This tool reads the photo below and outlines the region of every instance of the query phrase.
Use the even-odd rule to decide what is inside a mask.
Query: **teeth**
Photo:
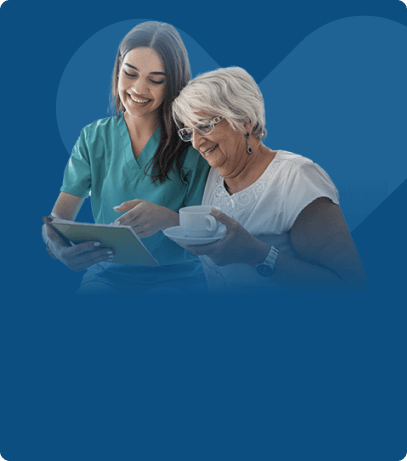
[[[149,101],[148,99],[146,100],[140,100],[135,98],[131,95],[130,94],[131,99],[136,102],[139,103],[145,103]]]
[[[205,155],[206,155],[213,151],[217,146],[216,144],[215,146],[208,150],[203,152]]]

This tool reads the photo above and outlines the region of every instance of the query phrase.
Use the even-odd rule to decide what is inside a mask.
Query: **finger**
[[[144,201],[139,199],[135,199],[133,200],[124,202],[121,204],[112,208],[117,212],[121,212],[129,210],[133,208],[140,203]]]
[[[139,228],[135,229],[134,229],[136,233],[139,238],[146,238],[156,234],[159,231],[155,230],[148,230],[150,229],[143,230],[139,230]]]
[[[92,250],[99,249],[97,248],[101,246],[100,242],[94,241],[88,241],[90,242],[86,242],[78,244],[68,248],[64,251],[64,256],[73,257],[71,256],[76,256],[82,253],[88,252]]]
[[[196,255],[198,255],[195,252],[195,248],[196,248],[195,246],[183,245],[178,245],[180,246],[186,250]]]
[[[114,254],[110,254],[113,252],[99,251],[101,252],[91,252],[88,257],[84,258],[78,257],[74,264],[69,264],[69,266],[72,270],[79,271],[86,269],[90,267],[95,264],[102,262],[110,262],[114,258]]]
[[[215,208],[211,208],[211,215],[215,217],[218,221],[225,225],[227,229],[234,223],[234,220],[227,215],[223,213]]]
[[[149,237],[149,236],[153,235],[153,234],[146,232],[136,232],[137,235],[140,239]]]
[[[137,218],[140,216],[141,212],[140,205],[142,204],[140,203],[134,207],[129,211],[118,218],[117,218],[115,222],[119,222],[121,226],[127,226],[136,227],[138,223],[137,222]]]
[[[67,246],[67,245],[64,241],[51,227],[44,224],[44,225],[46,229],[46,235],[47,239],[52,241],[52,242],[58,246]],[[46,243],[48,244],[49,242],[47,241]]]
[[[215,250],[216,252],[216,243],[218,242],[216,242],[212,244],[202,245],[197,245],[191,246],[193,245],[187,245],[183,247],[195,255],[207,255],[212,254]]]
[[[104,248],[103,249],[86,252],[81,254],[76,257],[76,262],[79,264],[94,264],[96,261],[105,260],[103,261],[112,260],[114,256],[114,251],[110,249]]]

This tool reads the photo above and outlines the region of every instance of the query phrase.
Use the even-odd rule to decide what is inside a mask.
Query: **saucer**
[[[222,238],[226,231],[226,227],[222,224],[214,236],[206,237],[202,237],[190,236],[185,229],[180,226],[171,227],[166,229],[163,231],[164,235],[165,235],[176,243],[181,246],[192,245],[203,245],[212,243]]]

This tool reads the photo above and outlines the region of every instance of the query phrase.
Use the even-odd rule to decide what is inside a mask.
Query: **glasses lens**
[[[202,122],[196,125],[195,128],[198,132],[204,135],[207,134],[211,133],[213,129],[212,124],[209,123],[211,122],[206,121],[204,122]]]
[[[192,138],[192,130],[185,128],[178,130],[178,133],[182,140],[187,142],[191,140]]]

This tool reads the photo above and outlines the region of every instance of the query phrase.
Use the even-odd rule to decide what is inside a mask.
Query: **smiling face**
[[[159,109],[165,98],[166,94],[166,77],[164,65],[159,55],[153,49],[145,47],[137,47],[127,53],[125,56],[119,72],[118,91],[122,103],[128,116],[135,117],[158,116]]]
[[[227,120],[224,119],[215,125],[214,130],[208,135],[202,135],[195,130],[193,133],[192,142],[193,147],[200,152],[203,157],[207,160],[210,166],[216,168],[224,178],[228,178],[241,171],[244,166],[247,162],[246,144],[246,140],[243,133],[234,130],[230,125]],[[199,122],[201,123],[214,118],[214,116],[199,114],[200,118]],[[193,127],[193,125],[187,125]]]

